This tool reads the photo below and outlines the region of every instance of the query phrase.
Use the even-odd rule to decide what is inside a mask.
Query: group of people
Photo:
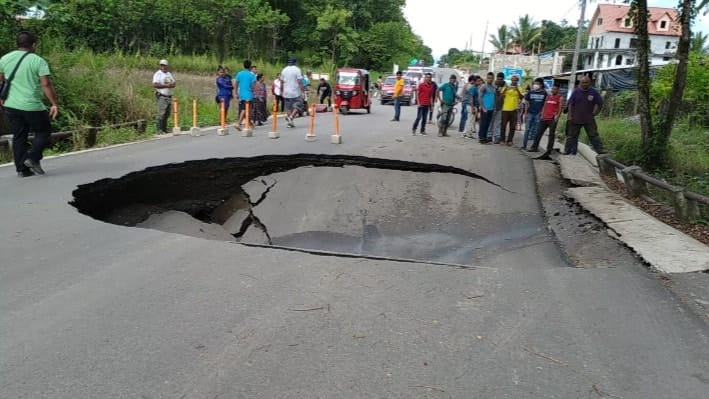
[[[557,82],[547,91],[543,79],[537,77],[531,86],[523,90],[519,85],[520,76],[512,75],[508,85],[504,74],[490,72],[484,77],[472,75],[463,87],[459,87],[457,74],[450,75],[449,81],[439,87],[433,79],[431,73],[426,73],[417,90],[418,105],[417,114],[412,127],[412,134],[426,135],[427,118],[431,124],[434,106],[439,103],[438,122],[438,136],[446,136],[456,104],[461,103],[458,131],[466,138],[474,138],[475,131],[480,144],[503,144],[512,147],[517,126],[521,125],[524,132],[520,149],[538,153],[541,139],[548,129],[550,137],[547,143],[546,155],[552,151],[557,125],[563,113],[567,113],[565,154],[576,154],[580,129],[584,128],[596,153],[604,152],[594,117],[600,112],[603,100],[600,94],[590,86],[590,77],[582,77],[566,103],[559,93],[560,88]],[[403,93],[403,80],[401,72],[396,72],[397,79],[394,89],[394,121],[400,121],[400,105],[399,98]]]
[[[258,72],[256,65],[247,59],[243,64],[244,68],[233,77],[227,67],[220,65],[217,68],[215,103],[219,104],[223,103],[227,116],[232,99],[238,101],[237,120],[234,127],[240,131],[248,118],[251,126],[262,126],[267,120],[268,89],[263,74]],[[297,117],[309,114],[308,99],[310,92],[310,83],[311,73],[303,74],[295,58],[290,58],[285,68],[275,76],[271,84],[270,92],[276,103],[276,112],[286,112],[286,121],[287,127],[295,127],[293,120]],[[168,61],[164,59],[159,62],[159,68],[153,76],[153,84],[157,100],[157,132],[167,133],[167,121],[170,115],[175,79],[169,71]],[[332,87],[326,79],[320,78],[316,92],[321,104],[327,103],[329,108],[332,102]],[[246,115],[247,104],[249,109],[249,116]]]
[[[473,134],[477,129],[479,143],[512,145],[517,125],[520,102],[526,106],[526,120],[521,148],[533,152],[539,151],[540,140],[548,128],[550,134],[546,153],[551,152],[557,125],[563,113],[567,112],[565,154],[576,154],[581,127],[585,130],[596,152],[604,153],[595,118],[604,103],[600,93],[592,87],[588,76],[581,77],[565,105],[557,83],[547,92],[542,79],[535,79],[532,86],[525,90],[520,89],[518,76],[512,76],[508,86],[504,74],[489,72],[485,77],[471,76],[463,87],[459,88],[456,75],[451,75],[449,81],[439,86],[433,81],[431,73],[426,73],[422,82],[418,86],[418,109],[412,128],[412,134],[426,135],[427,120],[432,123],[435,103],[439,103],[438,136],[446,136],[455,105],[461,103],[461,117],[458,129],[465,137],[474,138]],[[0,104],[7,119],[13,138],[12,150],[18,177],[25,177],[45,173],[40,164],[45,148],[49,145],[50,121],[58,116],[58,102],[47,62],[35,53],[37,38],[32,32],[22,31],[17,36],[17,49],[0,57],[0,87],[7,86],[0,91]],[[244,60],[243,69],[232,79],[229,69],[219,65],[217,71],[215,100],[229,108],[232,98],[238,101],[238,120],[235,127],[240,130],[247,117],[257,126],[266,121],[267,88],[263,76],[249,60]],[[309,80],[297,65],[296,58],[290,58],[286,66],[274,79],[270,90],[279,108],[286,111],[285,119],[288,127],[295,127],[294,118],[307,112],[307,95]],[[153,77],[157,106],[157,128],[159,132],[167,132],[167,121],[171,111],[173,92],[177,82],[169,70],[168,60],[162,59]],[[394,89],[394,121],[399,121],[404,84],[402,73],[397,71],[397,79]],[[326,80],[321,78],[317,90],[321,104],[331,103],[332,88]],[[35,133],[30,147],[28,140],[30,129]],[[246,104],[250,104],[251,115],[246,115]],[[45,96],[50,105],[48,109],[45,103]]]

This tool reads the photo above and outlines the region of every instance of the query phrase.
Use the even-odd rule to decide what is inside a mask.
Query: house
[[[588,49],[582,60],[585,68],[589,69],[628,65],[634,65],[636,61],[637,36],[634,31],[633,22],[629,15],[630,6],[613,4],[599,4],[596,9],[590,22],[588,33]],[[649,7],[650,16],[648,26],[651,53],[650,58],[651,65],[658,65],[666,63],[674,58],[681,33],[681,27],[678,22],[678,12],[673,8]]]

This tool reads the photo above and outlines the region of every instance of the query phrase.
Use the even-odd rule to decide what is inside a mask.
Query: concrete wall
[[[490,71],[497,72],[501,71],[505,67],[520,68],[531,73],[532,77],[543,75],[549,75],[555,73],[561,72],[563,63],[563,57],[548,57],[541,59],[537,56],[495,54],[491,57],[488,69]]]

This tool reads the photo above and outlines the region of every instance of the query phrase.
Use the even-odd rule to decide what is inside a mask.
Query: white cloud
[[[447,53],[449,48],[467,49],[482,51],[488,52],[493,49],[488,40],[490,34],[495,34],[501,24],[513,25],[521,15],[529,14],[536,22],[545,19],[559,23],[564,19],[575,26],[580,16],[577,0],[548,0],[542,3],[534,0],[496,0],[487,3],[465,2],[458,0],[407,0],[404,12],[415,33],[421,36],[425,44],[432,48],[435,59]],[[692,30],[709,33],[709,16],[699,15]],[[669,7],[676,7],[678,0],[650,0],[650,6]],[[597,5],[597,1],[589,1],[586,12],[586,19],[590,19]],[[489,20],[488,36],[484,38],[485,28]]]

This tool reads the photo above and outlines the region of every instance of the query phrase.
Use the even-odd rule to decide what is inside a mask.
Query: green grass
[[[670,138],[669,161],[669,168],[663,169],[648,170],[649,173],[657,177],[665,179],[673,184],[685,187],[690,191],[696,192],[704,195],[709,195],[709,128],[691,127],[685,122],[681,122],[674,129]],[[611,153],[613,158],[626,165],[637,164],[641,157],[641,136],[639,123],[622,119],[608,118],[601,118],[597,120],[600,135],[606,148]],[[582,135],[581,141],[587,142],[587,137]]]

